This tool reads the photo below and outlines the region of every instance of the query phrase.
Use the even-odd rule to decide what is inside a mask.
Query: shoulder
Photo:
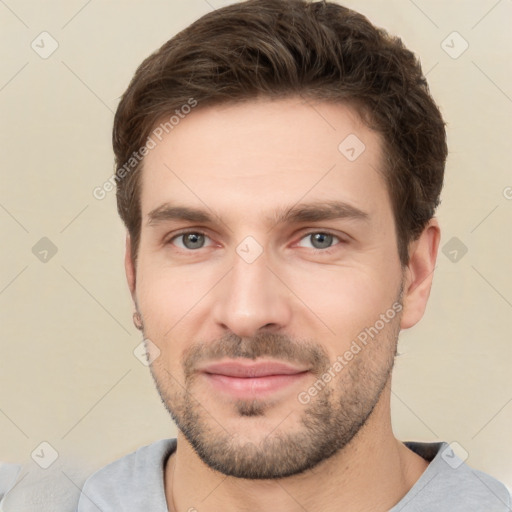
[[[505,486],[495,478],[466,464],[463,459],[457,455],[449,444],[445,443],[404,443],[412,450],[427,459],[430,463],[427,469],[409,492],[393,510],[404,512],[418,510],[427,511],[431,510],[456,512],[461,511],[468,512],[485,510],[489,512],[507,512],[511,510],[511,495]]]
[[[90,468],[76,464],[76,460],[71,460],[64,455],[60,455],[49,466],[41,467],[32,458],[20,465],[0,465],[0,511],[11,512],[31,511],[46,512],[53,511],[76,510],[80,492],[74,482],[83,482],[90,472]]]
[[[109,464],[95,472],[86,482],[90,485],[100,483],[103,481],[112,481],[121,478],[125,478],[130,479],[139,477],[152,469],[157,473],[160,469],[164,459],[175,449],[176,443],[176,439],[163,439],[142,447],[131,453]]]
[[[176,439],[164,439],[140,448],[100,469],[87,479],[82,490],[78,507],[78,512],[87,512],[99,509],[105,512],[112,510],[138,510],[137,505],[145,503],[144,511],[148,509],[148,504],[152,504],[151,510],[158,510],[161,505],[165,504],[164,478],[164,465],[168,457],[176,448]]]
[[[21,465],[15,464],[9,464],[0,462],[0,510],[2,510],[1,504],[4,497],[15,484],[18,478],[22,468]]]

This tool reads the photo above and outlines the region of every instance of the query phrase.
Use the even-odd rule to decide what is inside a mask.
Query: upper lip
[[[289,375],[301,373],[309,370],[303,368],[295,367],[287,363],[267,360],[258,362],[238,360],[227,361],[214,363],[203,366],[200,370],[205,373],[222,375],[241,378],[260,377],[274,375]]]

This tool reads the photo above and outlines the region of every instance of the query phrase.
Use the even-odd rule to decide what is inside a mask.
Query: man
[[[444,124],[414,55],[397,39],[374,27],[363,16],[333,3],[296,0],[249,0],[212,12],[185,29],[142,63],[118,106],[114,126],[118,210],[128,229],[125,268],[135,306],[134,323],[143,333],[154,380],[164,404],[179,428],[177,439],[159,441],[113,463],[93,475],[84,487],[78,511],[323,511],[510,511],[510,497],[501,483],[461,462],[446,443],[402,443],[393,436],[390,415],[391,374],[400,330],[414,326],[423,316],[431,286],[441,231],[433,214],[438,204],[447,153]]]

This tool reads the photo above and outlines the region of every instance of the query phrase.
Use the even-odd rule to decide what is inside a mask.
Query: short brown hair
[[[401,265],[408,264],[408,244],[420,235],[438,206],[447,154],[445,126],[438,108],[432,98],[419,62],[411,51],[405,48],[401,40],[374,26],[361,14],[329,1],[285,0],[246,0],[206,14],[167,42],[140,65],[122,98],[115,115],[113,131],[113,147],[115,155],[118,211],[132,238],[132,257],[136,260],[141,230],[140,177],[143,160],[135,161],[132,172],[126,172],[126,162],[143,146],[159,121],[194,100],[201,106],[244,101],[261,97],[282,98],[298,95],[311,99],[350,104],[356,107],[364,122],[383,136],[386,149],[384,172],[394,214]],[[124,164],[125,172],[119,173]]]

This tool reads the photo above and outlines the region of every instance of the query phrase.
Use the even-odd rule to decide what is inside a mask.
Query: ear
[[[431,288],[440,239],[440,230],[437,219],[433,218],[429,222],[418,239],[411,243],[409,247],[409,262],[406,269],[403,292],[403,313],[401,319],[401,328],[406,329],[412,327],[422,318],[425,311]]]
[[[135,304],[136,296],[135,292],[136,290],[136,272],[135,265],[132,258],[132,247],[131,239],[129,234],[126,235],[125,260],[125,270],[127,281],[132,298]]]

